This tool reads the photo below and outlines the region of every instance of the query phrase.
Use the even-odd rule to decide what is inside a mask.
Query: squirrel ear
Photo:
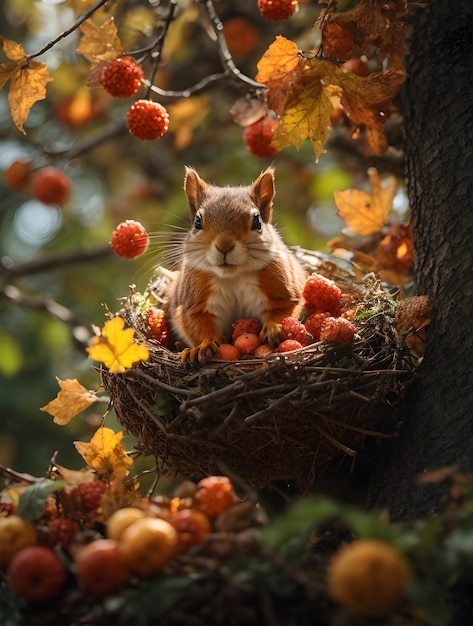
[[[258,178],[253,184],[251,188],[251,196],[259,210],[264,223],[270,223],[272,218],[272,202],[275,194],[274,173],[274,167],[268,167]]]
[[[186,173],[184,183],[184,188],[187,201],[192,219],[193,219],[202,203],[203,199],[208,187],[208,184],[204,182],[193,168],[186,167]]]

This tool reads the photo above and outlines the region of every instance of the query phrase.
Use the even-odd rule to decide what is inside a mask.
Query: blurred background
[[[331,147],[316,165],[310,142],[301,145],[299,152],[292,148],[265,160],[251,154],[243,139],[243,128],[232,119],[230,109],[244,93],[237,81],[218,81],[209,89],[184,99],[153,95],[170,111],[170,131],[158,141],[141,142],[129,134],[123,121],[131,101],[114,99],[101,88],[86,86],[91,64],[76,51],[80,35],[76,30],[35,60],[46,63],[54,81],[47,85],[47,97],[33,106],[22,135],[11,121],[5,85],[0,95],[0,464],[42,476],[54,451],[59,450],[58,463],[78,469],[83,463],[71,442],[76,439],[89,440],[102,418],[97,404],[66,426],[55,426],[50,415],[39,410],[58,394],[57,379],[77,378],[86,388],[96,389],[100,381],[81,344],[93,324],[103,326],[105,309],[117,310],[131,283],[143,290],[159,260],[160,251],[173,230],[188,227],[187,208],[182,188],[185,164],[195,167],[204,179],[217,184],[250,184],[269,163],[276,166],[275,221],[287,243],[324,251],[328,239],[340,233],[343,224],[336,214],[332,191],[365,184],[366,160],[358,153],[344,149],[344,124],[331,128]],[[223,23],[228,48],[237,67],[251,79],[257,74],[257,62],[277,34],[284,34],[305,50],[318,49],[320,33],[312,29],[321,6],[316,2],[302,2],[292,20],[271,23],[260,16],[256,0],[215,1],[214,6]],[[155,84],[168,92],[185,90],[222,67],[217,46],[202,8],[189,2],[177,2],[176,18],[167,35]],[[94,4],[86,0],[3,0],[0,35],[22,44],[27,53],[34,54],[73,25],[78,15]],[[13,190],[1,175],[17,160],[29,162],[33,170],[53,164],[69,177],[73,187],[70,200],[61,206],[40,202],[29,188]],[[131,49],[151,33],[170,3],[129,0],[112,4],[93,16],[97,24],[114,14],[122,41]],[[133,261],[117,258],[107,246],[114,227],[126,218],[140,221],[151,235],[151,246],[145,255]],[[107,416],[107,425],[114,427],[113,416]]]

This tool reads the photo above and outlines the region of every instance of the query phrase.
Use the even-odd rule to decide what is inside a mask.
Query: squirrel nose
[[[235,246],[235,244],[230,242],[219,242],[218,244],[216,243],[215,245],[216,249],[224,255],[228,254]]]

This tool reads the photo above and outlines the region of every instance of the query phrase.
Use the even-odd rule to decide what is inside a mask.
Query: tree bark
[[[388,507],[395,519],[409,519],[427,516],[442,507],[443,488],[420,487],[415,480],[425,470],[454,465],[463,471],[473,471],[473,334],[472,330],[473,280],[473,3],[469,0],[452,3],[447,0],[433,0],[418,10],[412,20],[406,68],[408,76],[403,95],[407,179],[414,235],[416,290],[418,294],[428,294],[434,306],[434,319],[429,328],[425,357],[403,408],[403,423],[399,439],[385,450],[371,490],[370,504],[375,507]]]

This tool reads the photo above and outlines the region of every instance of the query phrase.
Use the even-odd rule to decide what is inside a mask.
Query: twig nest
[[[149,294],[130,293],[121,314],[137,332],[138,340],[147,344],[151,359],[119,375],[103,371],[103,383],[111,398],[119,421],[125,430],[135,436],[137,451],[155,456],[160,472],[168,475],[197,478],[214,474],[229,473],[258,488],[266,488],[281,480],[294,480],[301,490],[308,489],[317,474],[338,455],[355,456],[366,436],[389,435],[396,431],[398,424],[395,406],[412,377],[416,364],[396,326],[396,303],[372,275],[368,275],[361,286],[354,281],[350,289],[351,300],[357,300],[354,322],[356,329],[354,341],[347,345],[322,341],[291,353],[270,355],[266,358],[227,362],[215,361],[193,368],[182,364],[178,353],[165,348],[150,336],[146,313],[150,300]]]

